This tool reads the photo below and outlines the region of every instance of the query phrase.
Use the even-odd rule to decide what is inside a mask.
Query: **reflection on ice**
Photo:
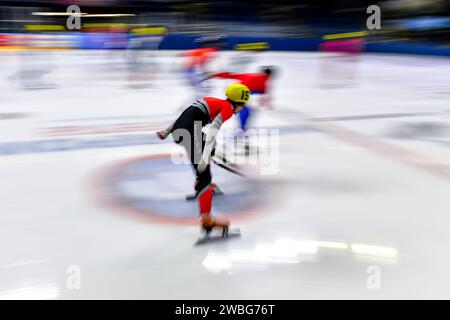
[[[392,259],[397,259],[398,257],[398,253],[397,249],[389,247],[374,246],[370,245],[360,244],[352,244],[351,249],[354,254],[364,256],[368,256],[381,258]]]
[[[48,283],[50,284],[45,284],[33,286],[24,287],[17,289],[1,292],[0,293],[0,300],[38,300],[55,299],[60,296],[60,292],[57,286],[53,283]]]
[[[398,259],[398,251],[396,248],[362,244],[348,244],[344,242],[320,241],[309,240],[303,241],[284,239],[279,239],[272,243],[263,243],[257,244],[252,248],[247,249],[243,248],[229,248],[225,252],[209,251],[202,263],[207,270],[214,273],[231,270],[233,265],[244,264],[294,264],[306,261],[313,261],[317,260],[320,253],[320,249],[337,250],[347,254],[351,253],[358,258],[367,256],[380,262],[388,260],[395,263]]]

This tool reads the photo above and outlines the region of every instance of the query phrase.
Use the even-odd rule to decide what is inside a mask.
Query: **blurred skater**
[[[210,62],[216,57],[218,53],[226,44],[226,36],[210,36],[202,37],[196,40],[196,43],[200,45],[200,48],[189,50],[183,53],[184,62],[183,65],[184,72],[189,83],[196,95],[193,99],[199,99],[209,94],[210,88],[206,82],[202,81],[208,73],[207,69]]]
[[[231,73],[227,72],[217,73],[210,76],[207,78],[220,78],[237,80],[251,90],[251,95],[260,95],[260,106],[270,109],[272,108],[270,95],[269,92],[269,83],[275,72],[273,67],[267,66],[261,68],[260,72],[256,73]],[[255,111],[255,104],[248,106],[239,113],[240,128],[235,138],[244,138],[244,143],[245,153],[248,155],[250,147],[247,135],[247,131],[250,119]]]
[[[201,227],[205,230],[207,234],[215,227],[222,228],[224,233],[228,231],[229,223],[228,219],[222,219],[211,216],[212,202],[213,193],[216,186],[211,183],[212,179],[210,167],[211,157],[215,154],[216,136],[223,123],[229,119],[235,114],[246,109],[245,104],[249,101],[251,93],[249,88],[242,84],[237,83],[227,87],[225,94],[227,99],[221,99],[210,97],[206,97],[195,102],[183,111],[179,117],[167,128],[156,133],[160,139],[166,139],[169,134],[172,134],[175,143],[182,145],[186,149],[196,176],[195,189],[195,194],[198,200],[201,219]],[[202,130],[207,124],[210,124],[206,134]]]

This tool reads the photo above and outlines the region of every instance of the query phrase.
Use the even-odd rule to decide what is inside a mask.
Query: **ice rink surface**
[[[192,246],[200,235],[196,220],[196,204],[183,201],[184,195],[192,191],[193,177],[188,167],[175,165],[166,155],[180,151],[171,141],[158,141],[153,133],[174,119],[179,108],[192,102],[194,94],[179,71],[180,62],[176,52],[161,52],[151,59],[149,72],[129,75],[122,52],[42,52],[24,53],[2,50],[0,82],[0,226],[0,299],[339,299],[450,298],[450,64],[449,59],[367,54],[356,57],[333,57],[315,53],[262,53],[247,70],[256,70],[259,65],[277,65],[280,72],[273,85],[273,109],[259,109],[252,126],[276,130],[278,135],[275,168],[270,174],[261,174],[253,167],[249,178],[240,178],[214,166],[213,177],[218,179],[226,195],[215,202],[213,213],[230,217],[233,226],[242,229],[242,238],[198,247]],[[228,81],[212,80],[212,95],[220,97]],[[231,57],[230,53],[222,55],[213,67],[223,71]],[[232,134],[237,121],[232,119],[225,126],[225,134]]]

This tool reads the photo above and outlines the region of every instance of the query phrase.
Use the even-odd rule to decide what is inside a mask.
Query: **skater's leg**
[[[210,169],[209,165],[204,172],[198,174],[198,181],[197,185],[198,195],[199,210],[200,216],[210,215],[212,206],[212,191],[211,184],[212,178]]]
[[[198,81],[197,83],[196,74],[196,68],[194,67],[190,67],[185,69],[185,74],[187,79],[190,86],[194,89],[196,88]]]
[[[254,112],[254,110],[248,106],[244,108],[239,112],[240,127],[239,131],[235,134],[235,138],[237,143],[241,144],[242,142],[245,151],[245,155],[249,155],[249,151],[250,147],[249,144],[248,127],[249,122]]]
[[[208,233],[211,229],[216,227],[223,228],[224,235],[228,229],[230,222],[226,219],[220,219],[216,217],[211,217],[212,202],[212,198],[214,190],[217,186],[211,182],[212,180],[211,171],[211,167],[209,164],[204,171],[200,172],[198,169],[198,163],[197,159],[200,159],[193,156],[191,158],[192,164],[196,173],[196,189],[198,201],[199,211],[201,219],[201,225]],[[199,139],[202,139],[201,144],[193,144],[202,146],[202,153],[205,146],[205,139],[203,138],[203,134],[202,132]]]
[[[218,227],[223,229],[223,236],[227,233],[229,225],[229,220],[221,218],[213,217],[211,216],[212,203],[213,189],[211,181],[212,179],[209,165],[204,172],[198,174],[198,187],[199,193],[198,195],[199,211],[201,219],[201,224],[202,228],[209,232],[213,229],[212,228]]]
[[[244,108],[237,114],[239,114],[240,126],[241,129],[244,133],[247,129],[247,126],[250,116],[252,112],[250,108],[248,107]]]

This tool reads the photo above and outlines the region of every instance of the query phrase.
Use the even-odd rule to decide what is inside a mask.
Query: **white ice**
[[[40,152],[0,155],[0,299],[335,299],[450,298],[450,88],[450,64],[448,59],[427,57],[365,54],[356,58],[329,57],[315,53],[272,53],[260,54],[249,69],[256,70],[258,65],[277,65],[280,72],[273,85],[273,109],[258,111],[254,126],[298,129],[280,135],[278,172],[256,178],[268,186],[275,200],[256,214],[232,220],[232,224],[242,230],[242,239],[199,247],[192,247],[199,234],[198,226],[142,220],[99,204],[87,184],[98,171],[118,161],[170,152],[176,148],[169,141],[165,143],[44,153]],[[178,52],[162,52],[154,58],[159,69],[143,89],[129,88],[122,52],[78,51],[39,53],[29,56],[13,51],[2,51],[0,82],[0,145],[49,139],[105,137],[140,133],[152,138],[155,131],[172,120],[181,106],[188,104],[193,95],[179,71]],[[36,67],[43,58],[47,59],[40,70],[51,70],[40,80],[52,86],[46,89],[25,89],[17,78],[18,70]],[[213,94],[220,97],[227,81],[213,80]],[[215,68],[224,67],[231,54],[223,54]],[[116,130],[134,124],[143,128]],[[226,127],[236,126],[236,121],[230,120]],[[94,132],[113,128],[116,132]]]

